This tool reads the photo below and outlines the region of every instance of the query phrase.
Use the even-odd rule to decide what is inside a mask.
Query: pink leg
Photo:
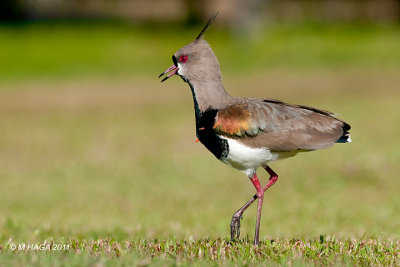
[[[252,177],[250,179],[257,191],[257,193],[242,207],[238,211],[233,214],[231,224],[231,240],[239,238],[240,232],[240,220],[244,212],[257,198],[259,199],[258,204],[257,210],[256,225],[254,242],[255,246],[259,244],[259,232],[261,216],[262,206],[263,202],[264,192],[274,184],[275,184],[278,179],[278,175],[267,165],[264,169],[271,175],[267,184],[263,189],[260,184],[260,183],[256,174]]]
[[[264,198],[264,190],[261,186],[257,176],[256,177],[256,173],[252,179],[251,177],[251,180],[257,191],[256,195],[258,199],[257,213],[256,222],[255,235],[254,240],[254,244],[257,245],[259,244],[259,232],[261,216],[263,200]]]
[[[264,167],[267,172],[268,172],[270,176],[269,180],[267,184],[263,189],[264,192],[273,185],[275,184],[278,179],[278,175],[268,166],[266,166]]]
[[[233,214],[230,226],[231,228],[231,241],[236,240],[234,239],[239,239],[240,233],[240,221],[244,212],[257,198],[257,197],[255,194],[247,203],[236,212]]]
[[[257,192],[257,196],[259,200],[257,210],[256,225],[254,242],[255,246],[259,244],[259,231],[261,218],[262,204],[263,204],[264,192],[274,184],[275,184],[278,179],[278,175],[268,166],[266,166],[265,169],[270,175],[269,181],[268,181],[267,185],[263,188],[262,189],[257,186],[256,185]]]

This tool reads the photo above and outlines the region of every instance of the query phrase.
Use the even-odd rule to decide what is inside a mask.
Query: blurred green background
[[[206,36],[220,61],[226,89],[234,96],[276,98],[292,103],[310,105],[333,111],[352,125],[352,143],[298,156],[270,165],[281,176],[278,182],[267,194],[263,212],[261,238],[294,237],[313,237],[325,234],[341,237],[360,237],[364,235],[385,238],[398,238],[400,234],[399,162],[400,156],[400,29],[399,24],[400,2],[394,1],[343,1],[238,1],[234,3],[225,1],[12,1],[8,0],[1,3],[0,51],[0,239],[25,241],[74,236],[92,237],[113,236],[119,238],[228,237],[231,215],[254,194],[254,188],[243,174],[220,163],[200,144],[196,142],[192,97],[188,86],[176,77],[160,85],[157,75],[171,65],[171,55],[182,46],[192,41],[210,15],[219,10],[220,15]],[[241,236],[253,236],[255,220],[255,206],[244,215]],[[259,175],[265,183],[268,175],[260,170]]]

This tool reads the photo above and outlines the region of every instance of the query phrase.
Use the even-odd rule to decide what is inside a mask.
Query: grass
[[[272,264],[295,265],[360,265],[398,265],[400,254],[400,243],[389,240],[376,240],[372,239],[362,240],[351,239],[345,240],[338,240],[321,236],[312,240],[286,239],[269,240],[257,246],[252,245],[248,240],[232,243],[226,240],[220,239],[211,240],[207,239],[195,241],[170,239],[163,241],[152,240],[120,241],[110,239],[84,240],[76,239],[68,240],[69,250],[59,251],[52,250],[58,245],[52,241],[47,242],[43,247],[47,247],[47,251],[9,251],[3,254],[3,260],[17,264],[37,264],[56,265],[68,258],[70,265],[135,265],[141,266],[152,265],[230,265],[236,264],[249,265]]]
[[[155,77],[170,65],[170,54],[193,37],[191,30],[178,31],[162,29],[144,30],[138,27],[110,24],[39,24],[0,27],[0,225],[0,265],[27,264],[46,265],[115,265],[236,264],[241,265],[263,263],[295,265],[322,264],[399,265],[400,210],[398,169],[400,125],[398,107],[400,76],[397,27],[365,25],[290,26],[280,25],[264,30],[265,34],[246,41],[236,39],[222,30],[209,31],[207,37],[219,57],[227,91],[236,96],[271,97],[294,103],[306,104],[334,111],[351,124],[353,143],[301,155],[271,165],[281,177],[266,196],[261,229],[262,246],[258,248],[252,246],[246,237],[252,239],[255,222],[255,207],[249,210],[242,221],[242,240],[235,244],[227,244],[231,214],[251,197],[254,190],[244,175],[218,162],[195,139],[193,105],[190,92],[180,79],[174,78],[161,85]],[[10,244],[49,242],[71,244],[71,250],[59,252],[16,252],[9,249]],[[266,182],[266,174],[260,171],[258,176]],[[251,49],[241,53],[246,42]]]

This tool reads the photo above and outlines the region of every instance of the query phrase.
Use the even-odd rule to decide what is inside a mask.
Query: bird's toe
[[[231,240],[239,239],[240,233],[240,221],[242,218],[241,214],[239,214],[235,213],[232,217],[231,224],[230,223],[231,229]]]

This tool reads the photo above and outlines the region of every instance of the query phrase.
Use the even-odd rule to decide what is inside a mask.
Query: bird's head
[[[179,49],[172,57],[173,65],[164,72],[160,74],[159,78],[166,75],[161,82],[163,82],[174,75],[177,74],[186,82],[197,80],[207,81],[216,79],[221,80],[221,75],[218,61],[210,46],[202,37],[213,21],[218,13],[216,13],[208,22],[195,40]]]

